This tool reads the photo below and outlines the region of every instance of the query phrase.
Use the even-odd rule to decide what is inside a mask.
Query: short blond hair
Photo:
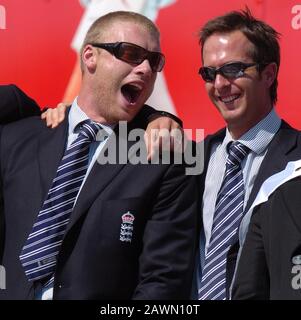
[[[86,35],[80,51],[81,67],[82,71],[84,70],[83,66],[82,55],[83,51],[87,44],[99,41],[106,33],[108,29],[112,27],[115,23],[124,22],[132,22],[138,24],[142,26],[149,32],[151,36],[158,39],[158,43],[160,40],[160,32],[158,28],[151,20],[144,16],[138,13],[127,11],[116,11],[109,13],[98,18],[91,26],[88,31]]]

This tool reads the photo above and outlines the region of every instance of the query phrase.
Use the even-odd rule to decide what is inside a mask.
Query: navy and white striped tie
[[[241,166],[241,162],[249,152],[249,148],[238,142],[232,142],[229,148],[229,153],[226,164],[225,176],[217,196],[212,228],[211,236],[207,252],[205,256],[205,261],[199,292],[199,300],[226,300],[226,258],[231,245],[235,243],[238,239],[238,229],[243,215],[244,193],[244,187],[243,176]]]
[[[56,261],[60,248],[74,204],[88,167],[89,149],[91,142],[95,141],[101,126],[90,121],[91,120],[87,120],[82,123],[78,137],[70,146],[66,151],[57,170],[57,172],[42,208],[23,248],[20,257],[21,263],[25,270],[25,273],[29,281],[41,279],[53,274],[56,266]]]

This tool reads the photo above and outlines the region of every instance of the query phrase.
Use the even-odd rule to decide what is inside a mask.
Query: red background
[[[205,128],[205,134],[212,133],[225,124],[207,97],[202,80],[198,76],[197,72],[201,62],[197,36],[198,29],[209,19],[234,9],[243,9],[247,4],[255,16],[266,21],[282,34],[281,43],[281,53],[282,57],[279,78],[279,97],[277,107],[279,114],[292,125],[301,129],[301,119],[300,112],[301,100],[298,92],[301,88],[301,29],[295,30],[292,26],[292,19],[297,15],[292,13],[292,8],[296,5],[301,5],[301,0],[248,0],[244,1],[232,0],[223,1],[219,0],[177,0],[176,3],[161,10],[157,22],[162,34],[162,48],[167,57],[167,63],[165,69],[165,74],[172,97],[178,113],[183,120],[186,128]],[[76,53],[71,49],[70,44],[83,12],[78,0],[0,0],[0,4],[6,8],[6,30],[0,30],[0,84],[15,83],[35,99],[41,106],[55,106],[62,98],[76,59]]]

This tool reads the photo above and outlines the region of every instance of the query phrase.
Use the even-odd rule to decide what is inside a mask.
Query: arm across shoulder
[[[0,85],[0,124],[5,124],[22,119],[28,117],[42,114],[40,108],[36,102],[31,98],[24,93],[21,89],[14,85]]]

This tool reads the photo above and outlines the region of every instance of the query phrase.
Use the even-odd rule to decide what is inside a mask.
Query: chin
[[[119,119],[116,121],[125,121],[129,122],[133,120],[137,113],[138,112],[127,112],[123,111],[125,112],[120,113],[117,118]]]
[[[122,111],[123,115],[131,120],[139,113],[143,106],[144,105],[139,106],[135,105],[136,106],[130,106],[123,110]]]

